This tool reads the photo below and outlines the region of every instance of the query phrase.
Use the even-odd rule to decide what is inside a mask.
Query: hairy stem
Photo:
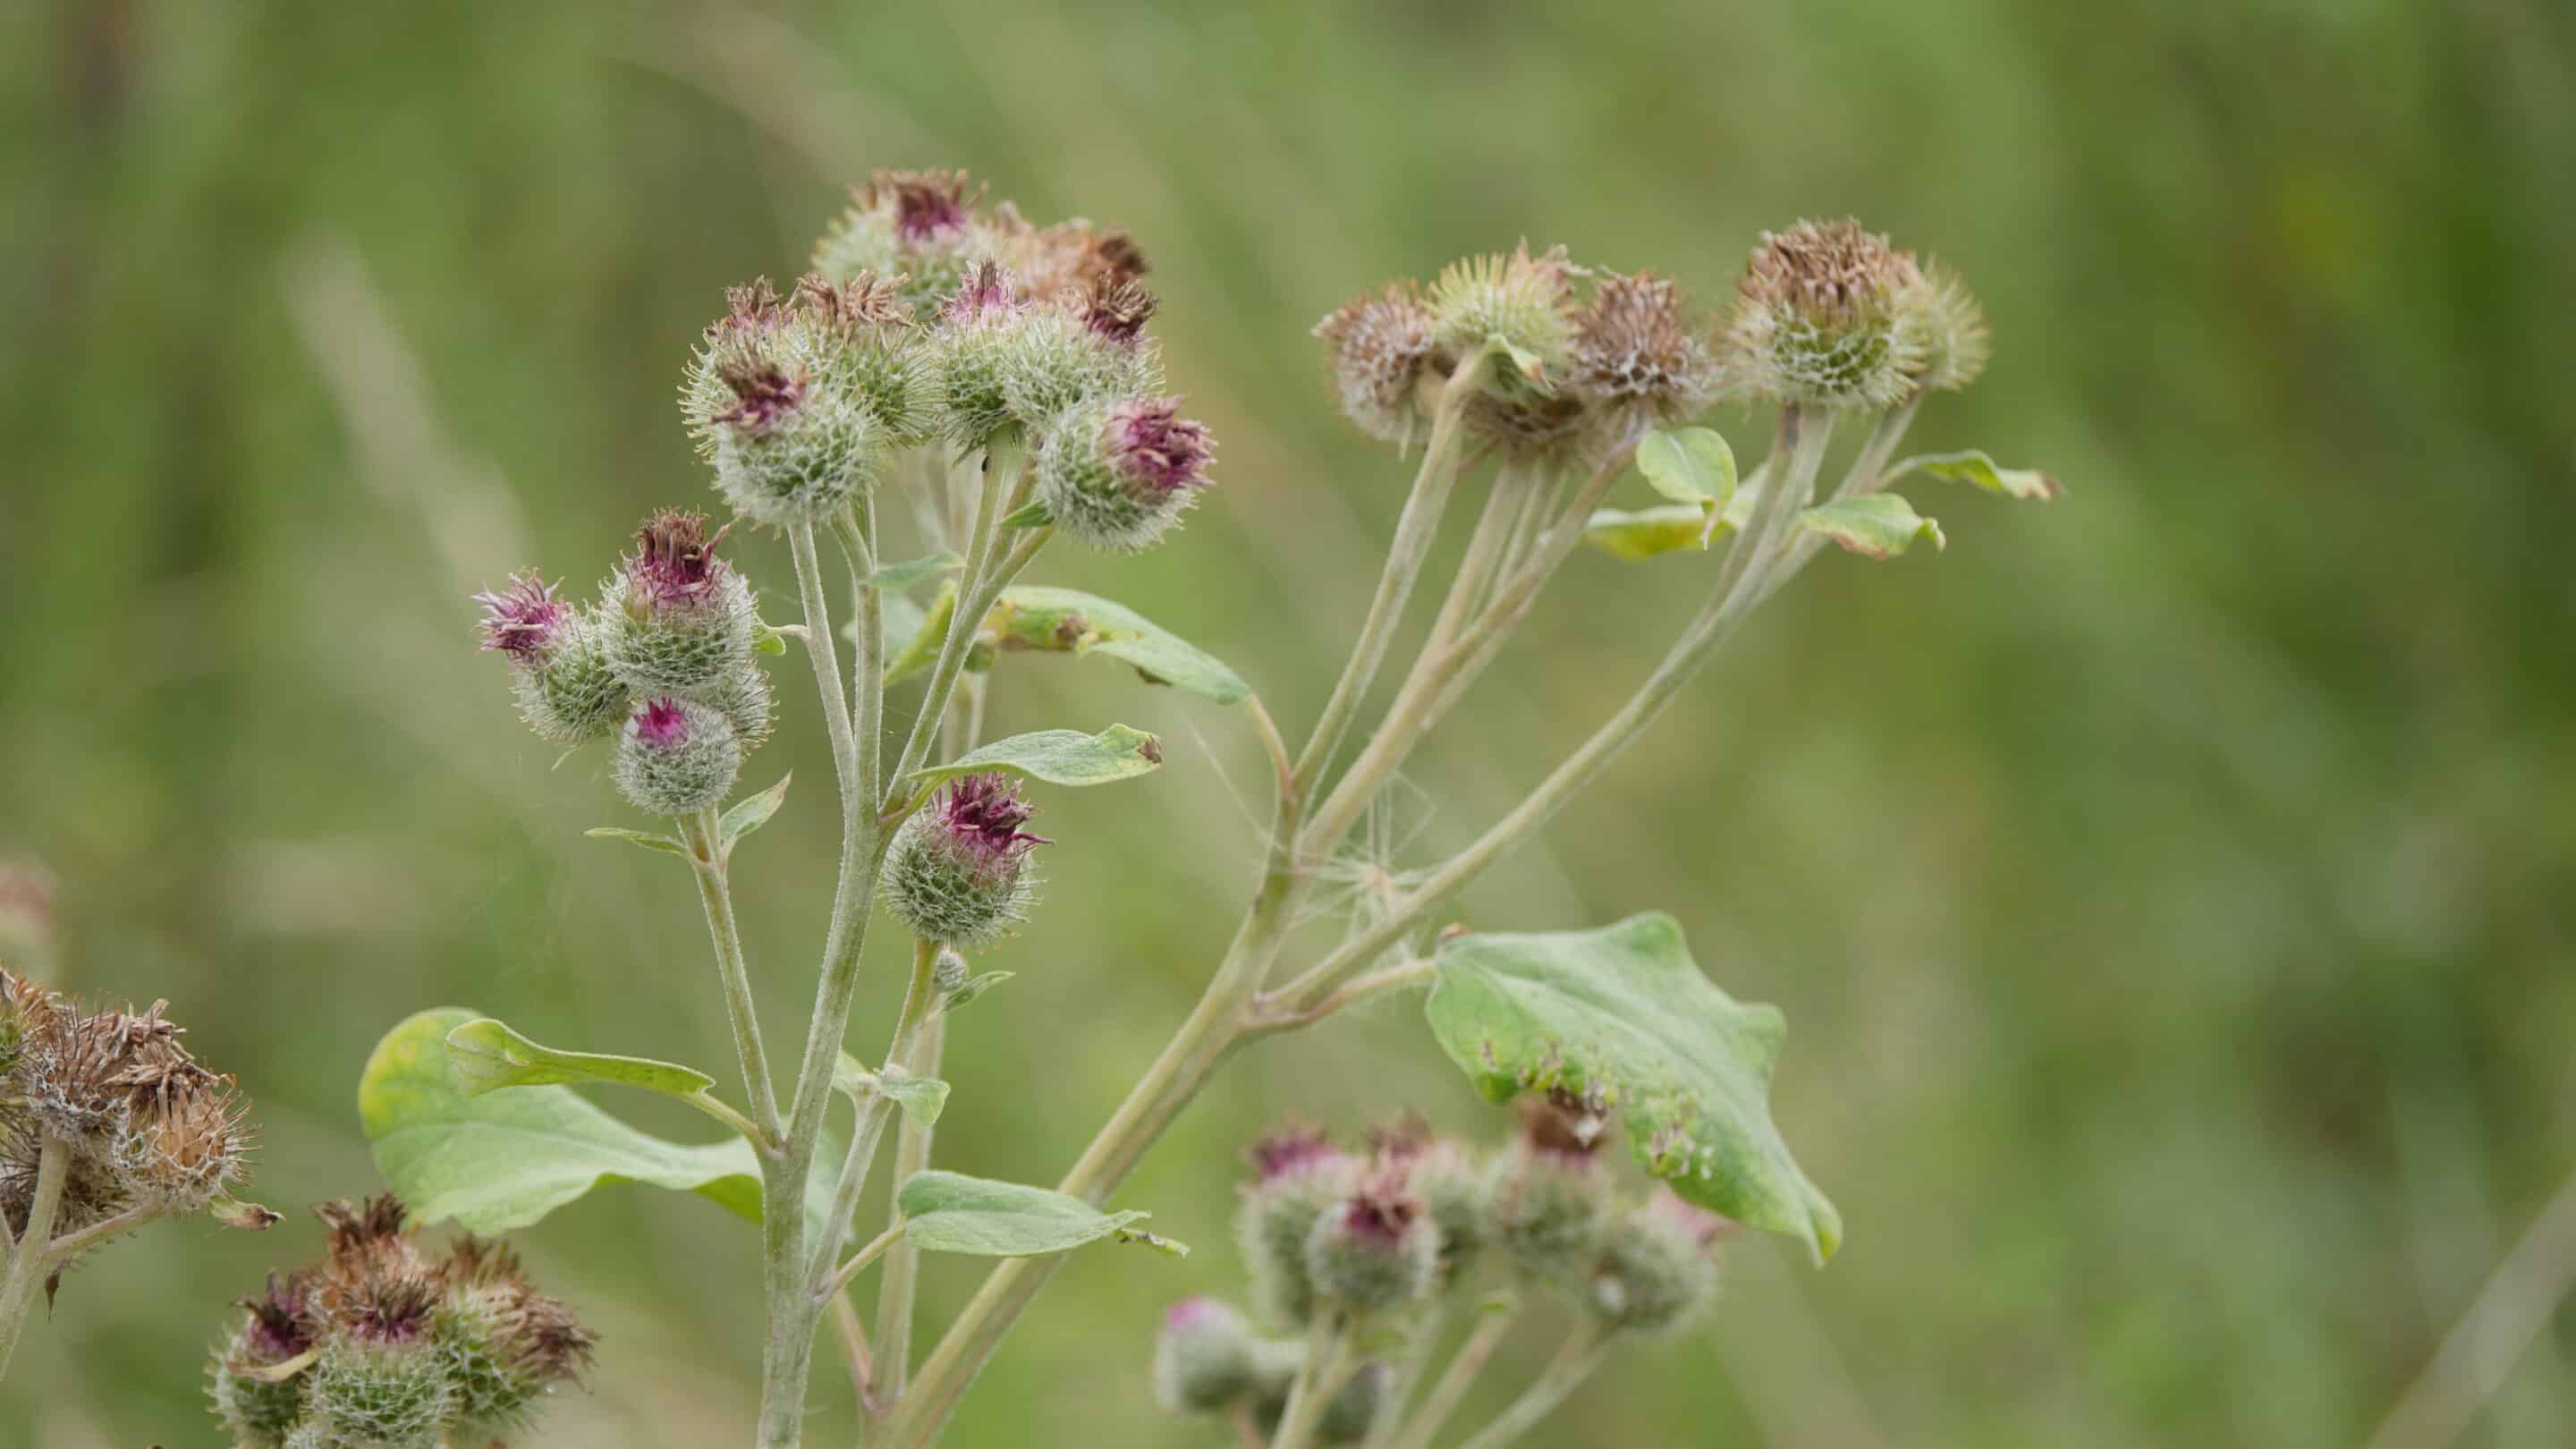
[[[825,1222],[823,1238],[815,1247],[812,1275],[818,1299],[833,1270],[833,1263],[851,1231],[853,1219],[886,1123],[894,1108],[893,1098],[877,1090],[858,1105],[852,1137]],[[916,940],[910,979],[882,1071],[898,1071],[914,1052],[920,1030],[935,1006],[933,970],[937,949],[933,943]]]
[[[1587,1317],[1569,1336],[1555,1358],[1527,1390],[1488,1425],[1464,1442],[1459,1449],[1504,1449],[1552,1413],[1598,1367],[1615,1340],[1595,1319]]]
[[[1354,1327],[1344,1314],[1319,1314],[1308,1336],[1306,1356],[1292,1385],[1279,1427],[1272,1436],[1270,1449],[1307,1449],[1316,1427],[1329,1405],[1349,1382],[1358,1366],[1353,1349]]]
[[[712,806],[679,820],[680,833],[686,844],[711,939],[755,1132],[752,1140],[766,1152],[778,1149],[781,1124],[729,891],[728,864],[717,810]]]
[[[957,602],[919,710],[893,773],[898,778],[922,766],[946,714],[950,695],[1000,583],[986,584],[999,573],[993,560],[999,550],[1000,522],[1017,493],[1031,455],[1017,428],[1006,429],[988,445],[972,543],[957,589]]]
[[[0,1275],[0,1378],[4,1380],[19,1338],[39,1290],[61,1259],[53,1250],[53,1232],[68,1175],[69,1147],[60,1141],[47,1136],[39,1151],[37,1174],[24,1231],[19,1235],[5,1273]]]
[[[902,1394],[910,1369],[910,1344],[919,1273],[920,1249],[903,1240],[892,1247],[880,1282],[875,1340],[878,1356],[877,1386],[882,1402],[891,1404]],[[908,1115],[900,1125],[889,1189],[891,1196],[907,1179],[930,1166],[935,1128]],[[933,1077],[939,1073],[945,1033],[945,1014],[938,1014],[924,1024],[907,1068],[917,1077]]]
[[[1387,1449],[1426,1449],[1454,1414],[1486,1364],[1516,1324],[1520,1309],[1517,1304],[1485,1314],[1461,1345],[1421,1405],[1387,1444]]]
[[[1402,511],[1374,597],[1346,665],[1295,768],[1294,777],[1301,790],[1313,787],[1327,770],[1356,711],[1382,663],[1437,533],[1440,520],[1460,471],[1463,416],[1478,387],[1487,361],[1484,353],[1462,362],[1437,394],[1430,434],[1413,488]]]

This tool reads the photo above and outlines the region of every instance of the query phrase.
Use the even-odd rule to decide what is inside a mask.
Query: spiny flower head
[[[1922,275],[1911,254],[1895,250],[1885,236],[1868,232],[1854,219],[1827,223],[1802,221],[1780,233],[1765,232],[1739,285],[1733,314],[1724,336],[1731,387],[1747,397],[1794,403],[1870,408],[1890,407],[1908,395],[1923,364],[1924,339],[1907,323],[1907,300],[1917,295]]]
[[[731,526],[709,535],[705,514],[666,507],[650,516],[637,530],[635,547],[624,561],[632,597],[654,607],[695,607],[712,600],[730,566],[714,552]]]
[[[992,772],[963,775],[948,782],[927,806],[905,821],[888,853],[883,883],[889,909],[920,939],[962,949],[994,940],[1023,919],[1035,893],[1036,877],[1028,861],[1036,846],[1050,842],[1024,829],[1035,813],[1010,776]]]
[[[638,808],[657,815],[686,816],[723,801],[739,773],[742,752],[739,734],[725,713],[687,697],[664,696],[646,699],[626,723],[611,771],[620,792]]]
[[[1149,264],[1131,236],[1121,229],[1097,229],[1087,219],[1075,218],[1040,229],[1027,221],[1007,202],[996,207],[987,229],[989,251],[1020,281],[1025,298],[1042,299],[1132,281],[1148,273]]]
[[[1090,333],[1131,348],[1142,342],[1143,329],[1159,306],[1154,293],[1132,278],[1099,278],[1069,294],[1072,298],[1072,310]]]
[[[888,444],[889,425],[873,409],[883,400],[864,391],[860,367],[869,351],[896,346],[880,327],[861,330],[851,324],[850,311],[876,305],[876,283],[852,275],[843,286],[819,285],[782,298],[766,279],[727,290],[728,311],[709,327],[683,381],[682,413],[702,453],[714,466],[716,485],[736,511],[772,525],[819,520],[874,484]]]
[[[1957,273],[1936,261],[1925,268],[1921,280],[1906,296],[1907,327],[1917,341],[1921,361],[1918,379],[1924,389],[1951,391],[1964,389],[1982,373],[1991,353],[1991,339],[1981,307]]]
[[[1253,1390],[1256,1373],[1253,1335],[1241,1314],[1228,1304],[1205,1296],[1175,1302],[1166,1310],[1157,1342],[1153,1377],[1156,1400],[1166,1411],[1177,1413],[1214,1413],[1230,1408]]]
[[[1140,285],[1125,281],[1107,289],[1089,288],[1066,291],[1012,315],[998,332],[997,361],[1004,410],[1033,438],[1047,433],[1069,411],[1086,402],[1110,401],[1156,391],[1161,385],[1160,353],[1142,329],[1154,309],[1154,298]]]
[[[1709,1249],[1723,1221],[1683,1203],[1665,1188],[1645,1204],[1629,1209],[1607,1236],[1599,1264],[1588,1286],[1587,1306],[1605,1322],[1619,1329],[1662,1335],[1683,1328],[1717,1297],[1719,1270]]]
[[[1420,405],[1420,386],[1438,351],[1437,324],[1414,282],[1390,283],[1382,291],[1356,298],[1322,319],[1312,331],[1331,347],[1334,374],[1343,413],[1362,433],[1379,441],[1407,446],[1428,428]]]
[[[704,514],[666,508],[652,515],[637,531],[635,547],[622,559],[617,572],[603,587],[604,645],[607,665],[629,690],[641,695],[707,693],[751,667],[759,623],[749,583],[715,552],[728,529],[710,533]]]
[[[1571,360],[1576,306],[1573,284],[1577,271],[1561,246],[1534,256],[1524,241],[1512,253],[1468,257],[1451,263],[1433,283],[1426,298],[1438,344],[1451,360],[1462,364],[1495,341],[1512,350],[1514,358],[1492,366],[1487,374],[1495,388],[1545,387],[1564,374]]]
[[[473,601],[484,606],[482,649],[504,651],[516,662],[541,666],[573,619],[573,607],[555,596],[555,585],[548,584],[534,569],[511,574],[504,589],[473,595]]]
[[[952,290],[967,268],[991,252],[990,223],[977,212],[983,189],[961,171],[879,171],[864,185],[853,190],[851,207],[826,231],[816,247],[812,269],[835,283],[865,272],[892,280],[905,304],[917,310],[929,309]]]
[[[1180,399],[1137,397],[1079,405],[1062,416],[1042,444],[1034,471],[1037,496],[1066,533],[1108,553],[1133,553],[1159,541],[1208,484],[1215,442],[1205,425],[1179,415]]]
[[[1604,276],[1598,283],[1590,303],[1577,318],[1573,368],[1573,385],[1608,408],[1640,410],[1659,423],[1679,422],[1702,411],[1715,396],[1719,380],[1715,357],[1689,318],[1687,295],[1671,280],[1642,272]]]
[[[1286,1177],[1320,1171],[1340,1171],[1352,1165],[1352,1158],[1332,1143],[1327,1130],[1315,1124],[1289,1118],[1267,1128],[1246,1148],[1246,1159],[1258,1175],[1251,1191]]]

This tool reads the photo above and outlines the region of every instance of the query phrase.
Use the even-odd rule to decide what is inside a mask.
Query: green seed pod
[[[1745,398],[1871,409],[1891,407],[1912,392],[1926,363],[1926,338],[1912,319],[1909,300],[1921,295],[1922,276],[1911,254],[1895,251],[1885,237],[1864,231],[1855,220],[1821,224],[1803,221],[1782,233],[1765,233],[1738,288],[1734,311],[1724,337],[1730,387]]]
[[[1963,390],[1981,374],[1990,356],[1991,341],[1981,307],[1960,277],[1948,268],[1936,263],[1925,268],[1923,277],[1902,299],[1904,324],[1920,357],[1918,381],[1925,390]]]
[[[1319,322],[1312,333],[1330,346],[1336,387],[1344,415],[1367,437],[1405,447],[1427,435],[1429,422],[1421,406],[1422,382],[1431,375],[1438,348],[1435,322],[1414,283],[1403,282],[1349,302]]]
[[[608,735],[624,720],[629,698],[627,687],[609,665],[604,629],[595,615],[563,602],[534,570],[513,574],[506,588],[474,597],[485,608],[483,648],[505,652],[512,664],[512,685],[522,717],[539,736],[557,744],[577,744]]]
[[[1440,1258],[1440,1236],[1420,1200],[1409,1191],[1400,1168],[1376,1173],[1350,1196],[1333,1203],[1316,1217],[1305,1246],[1306,1271],[1316,1295],[1365,1314],[1395,1309],[1425,1296],[1435,1284]]]
[[[1293,1124],[1271,1130],[1256,1142],[1249,1153],[1259,1178],[1244,1188],[1236,1223],[1237,1238],[1251,1278],[1255,1306],[1267,1320],[1284,1325],[1305,1323],[1319,1301],[1306,1250],[1322,1216],[1357,1187],[1359,1163],[1330,1145],[1321,1131]]]
[[[1157,1344],[1154,1366],[1154,1390],[1157,1402],[1169,1413],[1202,1413],[1224,1411],[1253,1391],[1255,1382],[1253,1338],[1240,1312],[1220,1301],[1203,1297],[1184,1300],[1168,1308]]]
[[[1009,413],[1034,436],[1046,430],[1059,415],[1083,402],[1122,398],[1160,389],[1161,373],[1157,351],[1141,333],[1155,306],[1151,293],[1131,282],[1063,298],[1032,308],[1008,331],[1000,357],[1000,384]]]
[[[381,1343],[347,1335],[330,1341],[308,1373],[308,1412],[343,1443],[403,1449],[423,1449],[434,1444],[457,1410],[458,1390],[447,1374],[445,1359],[427,1338]]]
[[[638,529],[637,545],[602,588],[601,613],[610,668],[638,695],[692,694],[713,688],[751,666],[759,621],[750,586],[738,570],[714,554],[723,534],[708,535],[704,514],[663,509]]]
[[[1614,1210],[1608,1177],[1588,1154],[1563,1151],[1522,1139],[1498,1156],[1491,1170],[1489,1234],[1492,1242],[1521,1270],[1537,1280],[1569,1285],[1582,1282],[1597,1260]]]
[[[1024,918],[1035,895],[1037,876],[1028,859],[1036,846],[1048,842],[1021,829],[1034,815],[1009,776],[990,773],[961,776],[949,782],[931,803],[904,822],[889,850],[881,888],[889,908],[919,939],[962,949],[997,939]]]
[[[1036,495],[1064,532],[1108,553],[1135,553],[1159,541],[1208,484],[1207,469],[1213,458],[1213,442],[1203,425],[1177,416],[1178,399],[1097,401],[1080,405],[1060,417],[1040,448],[1036,464]]]
[[[1565,375],[1573,357],[1575,303],[1572,286],[1575,270],[1560,247],[1534,258],[1524,242],[1510,255],[1495,254],[1465,258],[1448,265],[1430,288],[1426,301],[1438,346],[1451,359],[1466,359],[1496,340],[1512,351],[1511,360],[1488,369],[1488,389],[1510,389],[1547,384]]]
[[[1720,1272],[1709,1247],[1723,1220],[1685,1204],[1666,1189],[1624,1214],[1609,1234],[1586,1301],[1591,1310],[1614,1328],[1652,1334],[1677,1332],[1716,1299]]]
[[[282,1279],[272,1276],[262,1297],[243,1301],[245,1319],[216,1354],[209,1370],[209,1390],[215,1413],[233,1435],[238,1449],[277,1449],[306,1413],[303,1374],[275,1383],[253,1372],[288,1362],[312,1347],[305,1315],[309,1284],[301,1274]]]
[[[729,793],[739,772],[742,751],[733,726],[722,713],[693,701],[668,697],[649,701],[631,716],[619,740],[612,775],[622,794],[639,809],[658,815],[688,815],[721,802]]]

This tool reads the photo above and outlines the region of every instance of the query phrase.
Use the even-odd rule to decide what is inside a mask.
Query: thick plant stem
[[[1350,1380],[1358,1364],[1353,1349],[1354,1327],[1342,1314],[1320,1315],[1308,1338],[1306,1357],[1293,1383],[1280,1423],[1272,1436],[1270,1449],[1307,1449],[1325,1411]]]
[[[862,703],[854,710],[843,686],[811,525],[799,523],[788,528],[807,631],[806,649],[822,700],[840,791],[843,837],[837,884],[816,999],[784,1139],[775,1153],[764,1154],[763,1274],[767,1316],[758,1443],[761,1449],[794,1449],[800,1439],[813,1342],[822,1307],[814,1296],[803,1205],[835,1068],[856,990],[879,854],[880,835],[874,801],[879,783],[863,771],[852,719],[870,716],[866,695],[882,692],[881,679],[869,672],[856,681]]]
[[[1518,1321],[1519,1311],[1517,1307],[1487,1313],[1470,1333],[1420,1406],[1387,1443],[1387,1449],[1429,1449],[1429,1445],[1457,1410],[1483,1368]]]
[[[1555,1358],[1527,1390],[1488,1425],[1463,1443],[1459,1449],[1505,1449],[1554,1411],[1597,1368],[1613,1343],[1612,1336],[1593,1319],[1587,1318],[1567,1339]]]
[[[46,1138],[39,1151],[37,1174],[24,1231],[19,1236],[4,1274],[0,1274],[0,1378],[4,1380],[22,1330],[40,1289],[60,1260],[53,1250],[53,1233],[68,1174],[69,1147],[56,1139]]]
[[[874,1339],[877,1355],[877,1390],[883,1402],[892,1403],[901,1395],[909,1375],[911,1339],[921,1251],[907,1241],[899,1241],[889,1250],[879,1288],[877,1327]],[[900,1123],[889,1194],[930,1164],[934,1128],[908,1115]],[[945,1031],[945,1015],[935,1015],[923,1026],[907,1066],[916,1077],[935,1077],[940,1070]]]
[[[728,867],[717,809],[711,807],[679,820],[706,918],[752,1117],[764,1147],[774,1149],[781,1139],[778,1111],[729,892]]]
[[[1059,1185],[1060,1191],[1098,1201],[1117,1186],[1247,1031],[1249,1004],[1278,952],[1289,923],[1292,878],[1275,854],[1272,867],[1219,967],[1190,1016]],[[934,1442],[970,1385],[1030,1301],[1065,1260],[1060,1256],[1009,1260],[994,1269],[924,1362],[888,1423],[882,1442],[889,1449],[919,1449]]]
[[[852,1138],[825,1221],[824,1239],[816,1245],[812,1275],[819,1295],[852,1228],[853,1219],[887,1121],[895,1109],[892,1098],[880,1091],[872,1093],[858,1106]],[[928,941],[916,941],[910,980],[885,1059],[887,1069],[899,1068],[913,1053],[919,1033],[935,1007],[933,968],[938,947]]]
[[[1460,472],[1464,412],[1477,390],[1488,359],[1482,353],[1461,363],[1437,394],[1430,434],[1413,488],[1401,513],[1377,589],[1352,652],[1293,774],[1301,790],[1311,789],[1327,771],[1351,721],[1383,661],[1439,527],[1440,519]]]
[[[1314,968],[1274,994],[1278,1009],[1298,1013],[1313,1008],[1349,975],[1365,967],[1396,942],[1436,904],[1485,870],[1508,849],[1525,839],[1574,796],[1663,709],[1760,601],[1777,542],[1787,522],[1809,497],[1830,431],[1830,415],[1812,416],[1794,405],[1782,414],[1778,453],[1787,458],[1776,490],[1766,490],[1749,533],[1729,555],[1716,590],[1639,690],[1515,807],[1457,855],[1439,867],[1381,921],[1351,939]]]

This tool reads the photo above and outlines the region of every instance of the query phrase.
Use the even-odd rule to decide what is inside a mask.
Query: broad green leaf
[[[469,1098],[505,1088],[598,1083],[633,1087],[681,1098],[691,1098],[715,1085],[713,1078],[688,1067],[650,1059],[559,1050],[540,1045],[497,1019],[483,1018],[463,1023],[449,1032],[446,1039],[458,1086]]]
[[[753,1148],[738,1137],[710,1146],[682,1146],[629,1127],[561,1085],[535,1086],[471,1097],[461,1087],[446,1037],[481,1014],[457,1007],[421,1012],[396,1025],[377,1045],[366,1066],[357,1092],[360,1121],[382,1176],[424,1222],[451,1218],[472,1232],[495,1234],[528,1226],[605,1182],[632,1181],[699,1194],[756,1223],[761,1216],[761,1185]],[[831,1174],[820,1173],[821,1190],[805,1203],[810,1220],[827,1212]]]
[[[792,778],[792,772],[766,790],[738,801],[724,812],[720,820],[719,837],[723,846],[729,850],[734,843],[766,823],[782,805]]]
[[[1251,697],[1251,687],[1225,664],[1117,602],[1073,590],[1029,585],[1005,590],[985,621],[985,631],[1003,648],[1104,656],[1133,666],[1148,682],[1171,685],[1220,704],[1232,705]]]
[[[934,1170],[917,1173],[902,1184],[897,1204],[906,1221],[905,1240],[922,1250],[983,1256],[1024,1257],[1058,1253],[1121,1234],[1151,1214],[1133,1210],[1105,1214],[1082,1199],[1045,1189]]]
[[[2063,496],[2064,488],[2053,476],[2041,471],[1999,468],[1985,452],[1970,450],[1961,452],[1915,456],[1895,464],[1885,476],[1890,481],[1916,470],[1947,481],[1968,482],[1984,490],[2017,499],[2043,501]]]
[[[1007,771],[1049,784],[1088,787],[1149,773],[1163,762],[1158,738],[1122,725],[1114,725],[1095,736],[1071,730],[1048,730],[1013,736],[983,746],[954,761],[914,771],[904,778],[909,784],[925,788],[947,778],[985,771]]]
[[[870,577],[870,582],[881,591],[901,591],[926,580],[960,570],[964,565],[964,559],[953,551],[944,550],[924,557],[881,566]]]
[[[1441,945],[1425,1017],[1443,1049],[1489,1099],[1502,1102],[1523,1091],[1561,1092],[1620,1111],[1635,1157],[1682,1197],[1744,1223],[1802,1237],[1820,1262],[1832,1255],[1841,1239],[1839,1213],[1799,1169],[1769,1115],[1769,1081],[1786,1029],[1772,1006],[1738,1004],[1708,980],[1689,956],[1679,925],[1668,914],[1650,912],[1589,932],[1461,935]]]
[[[1799,516],[1798,523],[1848,550],[1880,561],[1904,553],[1916,539],[1928,539],[1937,550],[1947,545],[1936,521],[1918,516],[1909,501],[1895,494],[1876,493],[1829,502],[1807,510]]]
[[[587,835],[594,838],[623,840],[644,848],[678,854],[685,856],[690,853],[686,844],[667,836],[620,827],[596,827],[586,831]]]
[[[956,607],[956,582],[952,580],[945,582],[936,598],[926,610],[916,608],[911,612],[919,617],[907,633],[898,633],[891,610],[885,616],[887,662],[884,667],[884,682],[890,686],[929,668],[936,662]],[[885,601],[889,606],[902,596],[888,595]],[[897,638],[906,641],[899,652],[894,648]]]
[[[1706,549],[1713,538],[1727,531],[1722,520],[1714,531],[1705,512],[1696,505],[1676,504],[1635,511],[1597,510],[1588,520],[1584,535],[1585,543],[1620,559],[1639,560],[1675,551]]]
[[[1637,444],[1635,465],[1655,490],[1671,501],[1697,507],[1705,518],[1723,513],[1737,489],[1736,459],[1723,436],[1709,428],[1688,428],[1675,431],[1652,430]]]

